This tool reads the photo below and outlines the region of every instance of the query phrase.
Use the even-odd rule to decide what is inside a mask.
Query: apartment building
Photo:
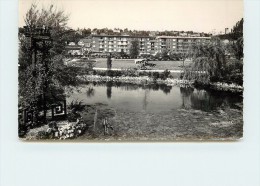
[[[206,42],[210,40],[210,37],[192,37],[188,36],[184,37],[178,36],[159,36],[155,37],[147,36],[140,36],[118,35],[92,35],[91,37],[83,39],[78,42],[78,46],[82,46],[82,51],[90,51],[98,53],[124,52],[128,54],[130,53],[131,41],[135,40],[139,40],[139,48],[140,54],[154,54],[159,53],[165,50],[170,51],[168,52],[184,53],[188,52],[190,46],[197,42]]]
[[[129,53],[131,42],[131,41],[136,40],[140,41],[139,42],[139,48],[141,53],[147,53],[148,47],[148,43],[151,37],[141,36],[143,37],[137,37],[126,35],[92,35],[92,52],[122,52]]]
[[[156,47],[158,52],[162,52],[164,50],[177,53],[185,53],[189,51],[190,46],[197,42],[206,42],[210,40],[210,37],[191,37],[169,36],[157,36],[156,39],[157,43],[157,47]]]

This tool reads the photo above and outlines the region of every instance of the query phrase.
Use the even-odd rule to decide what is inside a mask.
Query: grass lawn
[[[167,70],[165,69],[172,70],[181,70],[182,68],[182,61],[149,61],[149,63],[153,63],[157,65],[156,66],[151,68],[151,69],[158,70]],[[133,59],[112,59],[112,68],[116,68],[120,69],[122,68],[124,69],[129,68],[133,68],[138,66],[135,64]],[[98,59],[95,59],[98,61],[95,63],[95,67],[100,68],[106,68],[107,66],[107,64],[106,59],[102,58]],[[187,66],[188,66],[192,63],[190,61],[186,61],[184,65]]]

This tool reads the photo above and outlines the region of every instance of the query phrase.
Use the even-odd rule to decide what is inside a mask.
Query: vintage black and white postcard
[[[59,0],[55,1],[37,0],[19,0],[19,54],[18,58],[19,66],[18,133],[20,138],[26,140],[56,140],[111,141],[158,141],[197,140],[236,140],[243,137],[243,1],[201,0],[176,0],[164,1],[142,0],[138,1],[100,0]]]

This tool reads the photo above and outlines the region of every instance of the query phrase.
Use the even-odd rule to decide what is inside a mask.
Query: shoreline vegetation
[[[197,86],[205,88],[207,88],[220,91],[226,91],[238,93],[242,93],[243,91],[243,87],[239,85],[232,83],[231,84],[219,82],[212,82],[208,84],[205,84],[199,83],[193,80],[185,80],[178,78],[165,78],[165,79],[146,76],[133,77],[129,76],[117,76],[113,77],[109,76],[93,75],[81,75],[79,78],[83,81],[94,82],[92,81],[101,82],[119,82],[123,83],[142,84],[151,84],[155,83],[160,84],[165,84],[171,86]]]

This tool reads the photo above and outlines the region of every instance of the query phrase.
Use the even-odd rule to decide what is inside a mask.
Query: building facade
[[[92,35],[91,37],[85,38],[80,40],[75,47],[77,46],[81,48],[82,53],[83,55],[86,51],[90,51],[96,53],[107,53],[120,52],[124,52],[128,54],[130,53],[131,42],[134,40],[139,40],[139,48],[140,54],[153,54],[160,53],[165,50],[169,52],[178,53],[184,53],[188,52],[190,46],[197,42],[206,42],[210,40],[210,37],[195,37],[185,36],[187,37],[181,36],[159,36],[155,37],[149,36],[140,36],[118,35]],[[72,48],[69,45],[68,48]]]
[[[159,36],[157,37],[156,38],[157,44],[157,48],[156,46],[158,52],[162,52],[164,50],[175,53],[187,53],[190,47],[191,46],[196,43],[199,42],[205,42],[209,41],[211,37],[194,37],[170,36]]]

